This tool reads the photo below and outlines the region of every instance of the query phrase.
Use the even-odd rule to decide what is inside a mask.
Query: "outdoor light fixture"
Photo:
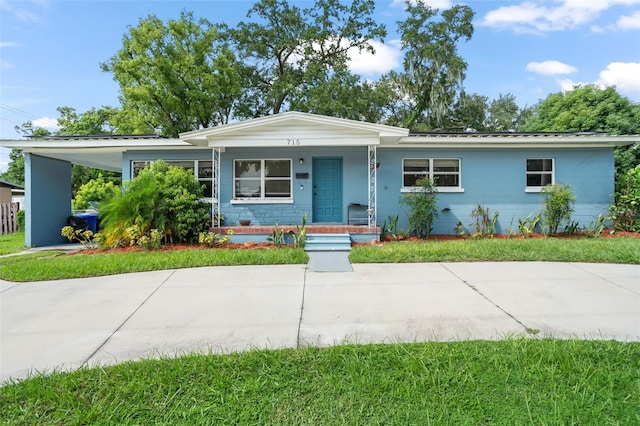
[[[300,158],[299,160],[299,164],[302,165],[304,164],[304,158]]]
[[[301,184],[300,186],[300,190],[304,190],[304,185]]]

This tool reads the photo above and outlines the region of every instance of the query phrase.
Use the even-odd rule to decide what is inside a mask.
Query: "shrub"
[[[71,242],[79,242],[87,248],[95,248],[100,240],[99,234],[95,234],[91,231],[87,229],[77,229],[70,226],[64,226],[61,230],[61,235],[68,239]]]
[[[417,191],[405,194],[400,200],[400,203],[409,207],[410,211],[408,214],[409,218],[409,233],[421,237],[427,237],[431,235],[433,228],[433,222],[438,217],[437,202],[437,191],[432,179],[422,179],[417,181],[419,187]]]
[[[495,229],[499,212],[497,211],[490,215],[490,209],[479,203],[471,212],[471,216],[475,222],[469,225],[473,228],[471,235],[473,237],[491,237],[495,234]]]
[[[19,210],[17,213],[17,227],[19,232],[23,232],[25,229],[25,210]]]
[[[111,198],[112,198],[120,193],[120,188],[110,181],[106,183],[101,173],[97,178],[91,180],[81,186],[72,202],[73,209],[78,210],[83,210],[89,208],[91,202],[102,202]]]
[[[532,216],[534,213],[530,213],[525,219],[518,219],[519,223],[518,230],[519,235],[523,237],[528,238],[531,234],[535,232],[538,226],[541,219],[541,215]]]
[[[544,207],[542,213],[542,222],[548,234],[553,235],[557,233],[560,226],[563,222],[570,223],[573,210],[573,204],[575,201],[575,196],[570,185],[553,184],[545,186],[542,191]]]
[[[124,244],[129,244],[133,241],[127,231],[135,226],[138,234],[136,241],[143,237],[149,238],[149,245],[146,239],[141,239],[145,246],[154,247],[158,238],[150,232],[156,229],[160,239],[165,242],[190,242],[197,241],[199,233],[207,230],[210,224],[209,205],[199,199],[203,196],[203,189],[192,173],[181,168],[168,166],[164,161],[159,160],[154,162],[150,168],[142,170],[137,177],[125,184],[122,193],[102,203],[100,210],[103,228],[104,244],[111,247]]]
[[[640,232],[640,164],[634,168],[630,170],[623,176],[618,185],[618,190],[615,196],[615,204],[610,207],[610,217],[613,223],[614,229],[623,231]]]

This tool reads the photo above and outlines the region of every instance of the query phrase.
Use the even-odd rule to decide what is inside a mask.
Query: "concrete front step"
[[[308,234],[305,245],[305,251],[351,251],[351,239],[349,234]]]

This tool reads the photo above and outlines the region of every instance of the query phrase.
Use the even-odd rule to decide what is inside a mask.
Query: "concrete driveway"
[[[335,273],[309,272],[304,265],[229,267],[211,267],[138,273],[106,277],[19,284],[0,282],[0,379],[23,378],[33,371],[65,370],[150,357],[179,355],[188,352],[225,352],[259,348],[297,347],[301,345],[330,345],[344,343],[439,341],[470,339],[497,339],[514,336],[631,340],[640,341],[640,265],[522,262],[487,263],[353,264],[353,272]]]

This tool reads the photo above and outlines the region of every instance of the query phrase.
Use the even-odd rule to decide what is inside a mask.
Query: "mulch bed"
[[[388,237],[380,241],[373,240],[365,243],[352,243],[353,247],[385,244],[386,242],[403,241],[423,242],[452,241],[471,239],[470,235],[451,235],[439,234],[437,235],[432,235],[428,238],[420,238],[409,236],[402,236],[396,239]],[[243,243],[228,243],[213,247],[217,248],[247,250],[256,250],[273,249],[277,248],[273,243],[267,242],[258,243],[250,242]],[[102,248],[90,249],[69,253],[69,255],[80,254],[93,254],[137,252],[142,252],[145,250],[136,246],[126,246],[116,248],[106,249]],[[209,249],[211,248],[198,244],[166,244],[156,251],[163,252],[167,252],[191,249]],[[634,232],[604,230],[598,238],[612,238],[625,237],[640,238],[640,233]],[[586,234],[578,232],[571,235],[564,234],[560,234],[550,237],[540,233],[531,234],[528,238],[550,238],[567,239],[584,238]],[[505,234],[497,234],[490,238],[497,239],[503,239],[526,238],[519,235],[509,236]],[[294,247],[291,245],[283,245],[283,247]]]

